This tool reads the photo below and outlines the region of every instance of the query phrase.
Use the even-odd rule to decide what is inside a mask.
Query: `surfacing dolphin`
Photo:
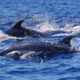
[[[76,36],[70,35],[72,36],[68,36],[58,41],[53,43],[47,42],[25,42],[27,43],[13,45],[7,48],[2,52],[1,51],[0,56],[4,56],[15,59],[15,60],[18,59],[27,59],[28,57],[32,57],[39,56],[37,57],[46,56],[56,53],[65,53],[74,52],[78,50],[72,46],[71,45],[70,43],[71,39],[75,37]]]
[[[7,34],[11,36],[18,37],[26,37],[26,36],[35,38],[44,37],[48,37],[52,35],[45,34],[40,32],[38,32],[34,30],[23,28],[21,25],[24,20],[21,20],[10,29],[4,32]]]

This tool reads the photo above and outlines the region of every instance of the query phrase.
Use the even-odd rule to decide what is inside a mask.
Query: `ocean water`
[[[4,50],[7,47],[13,44],[33,41],[41,41],[54,42],[59,40],[64,37],[68,35],[74,34],[78,35],[73,39],[71,41],[71,45],[79,49],[80,49],[80,34],[79,36],[80,30],[80,0],[41,0],[0,0],[0,52]],[[73,52],[75,53],[65,54],[63,53],[54,55],[50,57],[45,57],[45,59],[38,59],[30,60],[32,59],[26,60],[15,60],[5,57],[0,56],[0,80],[80,80],[80,52]],[[22,25],[23,27],[28,28],[39,31],[40,32],[51,34],[56,37],[48,38],[28,38],[20,39],[6,35],[3,31],[7,30],[10,28],[20,20],[21,20],[24,19],[24,23]]]

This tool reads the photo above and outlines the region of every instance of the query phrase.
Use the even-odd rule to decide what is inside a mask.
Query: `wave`
[[[77,26],[74,25],[76,24],[67,24],[63,27],[61,27],[54,21],[56,20],[52,20],[48,15],[44,14],[29,14],[23,17],[26,17],[24,18],[25,20],[23,24],[21,25],[26,28],[27,28],[31,29],[30,28],[37,31],[47,34],[50,34],[54,36],[52,37],[56,36],[54,37],[59,36],[65,36],[69,35],[78,34],[80,33],[80,26],[75,25]],[[0,29],[0,42],[5,41],[3,40],[14,39],[22,39],[24,38],[20,38],[9,36],[2,31]],[[25,37],[28,38],[30,37]]]

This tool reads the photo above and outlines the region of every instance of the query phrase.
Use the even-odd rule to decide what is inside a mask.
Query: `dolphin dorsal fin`
[[[70,46],[71,46],[70,42],[72,38],[73,39],[75,36],[76,35],[72,35],[68,36],[60,40],[59,43],[64,44]]]
[[[21,27],[21,25],[24,20],[20,20],[20,21],[16,23],[13,27],[14,28],[20,29]]]

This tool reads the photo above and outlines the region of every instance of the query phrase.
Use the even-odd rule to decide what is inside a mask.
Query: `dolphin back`
[[[22,24],[24,20],[21,20],[15,24],[12,28],[18,28],[16,29],[22,28],[21,25]]]
[[[64,38],[57,42],[60,43],[64,44],[70,46],[71,46],[70,42],[75,36],[76,35],[72,35],[68,36]]]

